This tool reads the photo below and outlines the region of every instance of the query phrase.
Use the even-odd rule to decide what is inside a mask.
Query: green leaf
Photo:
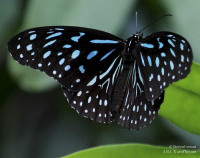
[[[157,157],[168,158],[172,158],[173,157],[178,158],[182,158],[190,156],[190,158],[196,158],[200,157],[200,151],[196,150],[196,146],[192,146],[188,148],[188,146],[180,146],[183,148],[179,149],[167,147],[163,147],[147,145],[139,144],[123,144],[121,145],[112,145],[102,146],[81,151],[72,154],[64,157],[63,158],[111,158],[141,158],[154,157],[159,158]],[[174,145],[170,146],[173,147],[173,146]]]
[[[174,123],[181,128],[186,130],[189,132],[200,135],[200,123],[199,125],[200,119],[200,89],[200,65],[196,63],[193,62],[191,73],[184,79],[177,82],[168,87],[165,94],[165,99],[160,111],[159,115],[160,115],[168,119]]]

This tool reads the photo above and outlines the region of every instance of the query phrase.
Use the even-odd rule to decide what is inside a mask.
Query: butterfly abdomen
[[[113,114],[114,114],[118,113],[122,103],[123,103],[124,96],[127,85],[127,77],[130,70],[129,68],[126,69],[125,70],[124,68],[123,73],[121,73],[116,83],[113,94],[112,99],[112,109],[111,107]]]

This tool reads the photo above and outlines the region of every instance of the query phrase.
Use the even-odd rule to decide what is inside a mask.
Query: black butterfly
[[[126,40],[123,40],[111,34],[101,31],[86,28],[66,26],[50,26],[30,29],[18,34],[8,42],[8,49],[14,59],[22,65],[26,65],[44,72],[55,79],[61,84],[63,92],[68,101],[70,106],[76,110],[80,116],[88,118],[96,122],[111,123],[117,117],[119,124],[129,129],[138,129],[144,126],[148,126],[157,115],[160,107],[164,99],[164,91],[170,84],[184,78],[189,74],[193,59],[192,50],[187,40],[180,35],[170,32],[159,32],[151,34],[142,39],[142,33],[136,33]]]

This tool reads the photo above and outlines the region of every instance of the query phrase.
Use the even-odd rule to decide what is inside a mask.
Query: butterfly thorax
[[[138,52],[140,45],[139,46],[140,41],[142,38],[143,34],[138,32],[137,32],[134,34],[129,38],[124,42],[126,42],[126,46],[123,58],[123,63],[125,63],[129,65],[132,65],[136,59],[138,54]]]

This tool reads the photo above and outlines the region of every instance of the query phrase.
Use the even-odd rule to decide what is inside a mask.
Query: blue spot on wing
[[[115,49],[113,49],[113,50],[109,52],[100,59],[100,61],[101,61],[108,57]]]
[[[36,34],[33,34],[30,36],[30,40],[34,40],[36,38]]]
[[[79,68],[80,72],[83,73],[85,72],[84,66],[82,64]]]
[[[153,66],[152,65],[151,57],[149,55],[147,58],[148,60],[149,66]]]
[[[32,49],[32,44],[28,44],[30,45],[26,46],[27,51],[33,50]]]
[[[88,61],[89,60],[95,56],[97,56],[95,55],[99,52],[96,50],[91,52],[90,53],[87,57]]]
[[[56,33],[49,35],[51,36],[46,37],[46,39],[48,39],[62,35],[62,32],[58,32]]]
[[[72,53],[71,57],[74,59],[77,58],[80,54],[80,50],[76,50]]]
[[[156,57],[156,67],[159,67],[160,61],[158,57]]]
[[[47,43],[43,46],[44,48],[53,44],[56,40],[57,39],[53,40]]]
[[[172,71],[174,68],[174,63],[171,61],[170,60],[170,65]]]
[[[176,57],[176,55],[172,48],[170,48],[170,51],[173,56]]]
[[[44,59],[50,56],[51,52],[52,51],[47,51],[43,56]]]
[[[183,50],[184,50],[184,46],[181,42],[180,44],[180,49]]]
[[[157,40],[159,44],[159,49],[163,48],[163,46],[164,46],[162,42],[160,42],[160,38],[157,38]]]
[[[80,36],[75,36],[71,38],[74,42],[78,42],[78,41],[81,37],[82,36],[86,34],[81,32],[80,31]]]
[[[154,48],[154,45],[152,44],[144,43],[139,44],[143,47],[148,48]]]
[[[174,47],[175,47],[175,46],[171,39],[168,39],[168,43]]]
[[[145,67],[145,63],[141,52],[140,52],[142,63]]]
[[[161,54],[162,57],[166,57],[166,55],[163,51]]]
[[[185,56],[181,55],[181,61],[184,62],[184,57]]]
[[[64,48],[71,48],[72,46],[68,44],[67,44],[62,47]]]
[[[118,41],[110,40],[100,40],[97,39],[89,41],[92,43],[101,44],[111,44],[118,43]]]
[[[59,61],[59,65],[62,65],[65,61],[65,59],[63,58]]]
[[[68,65],[65,67],[65,71],[67,71],[71,68],[70,65]]]
[[[74,36],[76,37],[72,37],[71,39],[76,42],[78,42],[78,41],[80,37],[81,36]]]

